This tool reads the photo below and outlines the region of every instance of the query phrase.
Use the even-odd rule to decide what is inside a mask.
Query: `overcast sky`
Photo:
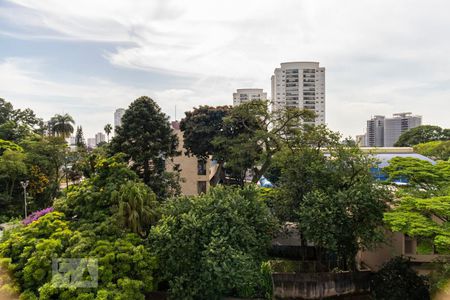
[[[113,111],[119,107],[127,107],[131,101],[142,95],[151,96],[173,120],[176,106],[178,120],[184,116],[184,112],[202,104],[217,105],[232,104],[232,93],[236,88],[255,87],[264,88],[270,96],[270,76],[282,61],[318,61],[326,70],[326,120],[330,128],[348,136],[363,133],[366,120],[376,114],[390,115],[406,111],[422,115],[424,123],[450,127],[450,2],[445,0],[223,0],[141,0],[70,0],[0,0],[0,95],[18,107],[30,107],[44,120],[57,113],[70,113],[84,129],[86,138],[92,136],[108,123],[113,123]]]

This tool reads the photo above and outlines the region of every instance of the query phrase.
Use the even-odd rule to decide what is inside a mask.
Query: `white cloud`
[[[271,74],[281,61],[302,60],[320,61],[327,69],[327,119],[332,128],[354,135],[363,129],[366,119],[373,114],[389,114],[405,110],[424,115],[425,120],[444,126],[450,126],[448,116],[450,91],[436,88],[439,84],[449,81],[450,64],[447,58],[450,49],[450,41],[446,38],[450,24],[447,14],[450,4],[444,0],[432,0],[425,2],[417,0],[345,0],[341,1],[329,0],[249,0],[245,1],[175,0],[130,1],[110,0],[49,1],[9,0],[27,9],[15,8],[15,13],[0,10],[0,16],[9,16],[9,21],[34,30],[38,27],[57,38],[117,42],[118,47],[104,56],[115,66],[145,70],[156,70],[171,74],[182,74],[192,79],[192,85],[174,87],[175,93],[166,90],[157,95],[163,98],[169,112],[175,105],[187,108],[201,104],[231,103],[231,94],[235,88],[247,86],[262,87],[269,91]],[[79,86],[72,91],[88,98],[102,100],[95,96],[95,86],[103,87],[106,99],[143,92],[133,87],[120,88],[97,79],[96,84]],[[71,89],[71,85],[46,82],[44,86],[58,94]],[[34,84],[34,92],[40,93]]]

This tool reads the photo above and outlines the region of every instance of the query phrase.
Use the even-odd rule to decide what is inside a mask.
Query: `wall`
[[[327,297],[356,294],[361,294],[368,293],[370,286],[370,277],[372,273],[368,271],[360,272],[325,273],[272,273],[274,288],[274,299],[320,299]]]

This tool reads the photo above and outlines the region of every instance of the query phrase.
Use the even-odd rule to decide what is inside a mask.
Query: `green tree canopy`
[[[50,121],[51,127],[51,132],[57,136],[65,138],[69,137],[74,131],[74,127],[73,127],[75,123],[74,119],[68,114],[67,114],[62,115],[58,114],[53,117],[52,117]]]
[[[129,160],[133,169],[154,192],[162,199],[169,193],[170,186],[176,185],[171,176],[166,171],[165,160],[177,154],[177,149],[178,141],[177,137],[173,132],[167,117],[156,103],[148,97],[143,96],[135,100],[126,111],[122,119],[122,126],[116,129],[116,134],[111,142],[111,151],[114,153],[124,153]]]
[[[212,142],[215,137],[218,136],[223,129],[223,118],[228,115],[232,108],[229,106],[219,106],[215,107],[207,106],[199,106],[201,107],[195,108],[191,111],[185,113],[186,116],[180,121],[180,128],[184,136],[184,146],[187,150],[187,154],[194,155],[200,158],[206,159],[215,154],[216,149]]]
[[[383,224],[383,213],[386,207],[386,202],[390,200],[390,193],[382,186],[377,183],[370,172],[370,168],[374,161],[367,155],[361,152],[358,148],[342,144],[340,135],[329,130],[323,126],[317,126],[300,131],[288,141],[288,145],[281,153],[276,156],[274,168],[279,169],[279,177],[277,181],[278,192],[268,198],[269,205],[281,220],[298,222],[301,231],[308,241],[314,242],[316,246],[336,254],[338,261],[338,266],[342,269],[351,269],[355,267],[354,259],[358,250],[371,247],[382,239],[380,228]]]
[[[219,299],[223,296],[255,297],[264,293],[258,289],[262,279],[260,268],[274,229],[274,222],[266,206],[258,196],[257,190],[252,186],[241,189],[219,186],[200,196],[191,198],[183,197],[166,202],[163,212],[163,217],[155,227],[151,229],[150,237],[160,263],[163,280],[168,281],[170,294],[173,299]]]
[[[394,157],[389,161],[389,165],[382,170],[389,175],[389,180],[394,181],[400,179],[405,179],[409,182],[405,189],[407,189],[411,192],[417,195],[422,195],[426,194],[433,195],[441,195],[447,193],[446,188],[450,187],[450,162],[440,161],[433,165],[433,164],[427,161],[409,157]]]
[[[295,109],[288,109],[270,112],[267,101],[252,101],[232,108],[226,107],[202,107],[186,114],[186,118],[181,121],[181,129],[184,134],[185,146],[189,153],[202,157],[212,156],[219,164],[218,172],[211,182],[214,186],[218,182],[244,184],[246,177],[250,176],[255,184],[268,171],[272,163],[274,155],[281,150],[286,140],[300,130],[302,121],[313,116],[312,112]]]
[[[418,144],[432,141],[443,140],[450,140],[450,129],[443,129],[439,126],[427,125],[423,125],[411,129],[401,134],[398,140],[394,146],[399,147],[411,147]]]
[[[450,158],[450,140],[445,140],[447,141],[434,141],[423,143],[418,144],[414,146],[414,151],[418,153],[436,160],[441,160],[448,161]]]
[[[391,211],[385,213],[384,220],[391,230],[395,232],[401,232],[413,237],[430,240],[434,245],[437,253],[450,254],[450,196],[435,197],[429,198],[416,198],[408,196],[401,199]]]
[[[145,184],[129,181],[119,187],[121,188],[118,191],[113,193],[111,197],[116,197],[119,204],[119,216],[123,225],[128,228],[134,233],[144,236],[146,235],[151,224],[155,223],[157,219],[157,213],[156,208],[158,204],[156,200],[156,196]]]
[[[18,142],[32,133],[41,133],[43,126],[43,121],[35,116],[34,112],[30,109],[14,109],[13,105],[9,102],[5,101],[4,99],[0,98],[0,139]]]

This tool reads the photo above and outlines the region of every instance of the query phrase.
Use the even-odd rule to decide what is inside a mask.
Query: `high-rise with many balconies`
[[[326,101],[325,88],[325,68],[319,66],[319,62],[288,62],[280,64],[280,68],[276,68],[272,77],[271,87],[272,107],[274,111],[288,107],[294,107],[307,110],[314,112],[316,116],[314,120],[305,123],[318,125],[325,124],[325,105]]]
[[[247,88],[245,89],[237,89],[237,90],[233,95],[233,104],[234,106],[238,105],[255,100],[260,100],[264,101],[267,100],[267,93],[264,92],[263,89],[251,88]]]

